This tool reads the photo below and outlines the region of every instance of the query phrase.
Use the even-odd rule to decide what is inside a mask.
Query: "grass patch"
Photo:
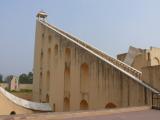
[[[31,93],[32,91],[33,90],[25,89],[20,89],[19,91],[13,90],[11,90],[7,88],[5,90],[11,93]]]

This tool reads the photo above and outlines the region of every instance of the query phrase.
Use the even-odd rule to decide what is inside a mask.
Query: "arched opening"
[[[70,68],[65,68],[64,75],[64,88],[65,92],[69,92],[70,90]]]
[[[50,88],[50,71],[47,71],[47,73],[46,84],[47,86],[46,87],[48,92]]]
[[[40,83],[42,79],[42,72],[40,72]]]
[[[46,34],[42,33],[42,39],[44,39],[45,35]]]
[[[40,89],[42,89],[42,72],[40,72],[39,85]],[[41,94],[41,93],[40,92],[40,94]]]
[[[16,112],[15,111],[11,111],[10,114],[11,115],[16,115]]]
[[[47,93],[46,98],[46,102],[49,103],[49,95]]]
[[[116,105],[110,102],[107,104],[106,104],[105,108],[107,109],[111,109],[116,108]]]
[[[39,92],[40,96],[42,93],[42,89],[40,87]]]
[[[58,45],[56,44],[54,48],[54,51],[56,57],[58,54]]]
[[[65,58],[66,62],[69,62],[71,58],[71,52],[70,48],[66,48],[65,51]]]
[[[52,38],[52,36],[50,34],[48,37],[48,42],[50,45]]]
[[[65,97],[64,100],[64,111],[69,111],[70,109],[70,102],[69,98]]]
[[[43,49],[44,46],[44,43],[45,35],[46,34],[42,33],[42,40],[41,44],[43,45],[41,45]]]
[[[56,110],[56,106],[57,105],[53,104],[53,112],[57,111]]]
[[[153,65],[159,65],[160,63],[159,59],[156,57],[153,59]]]
[[[87,64],[85,63],[81,65],[80,72],[80,86],[81,92],[87,93],[89,90],[89,68]]]
[[[147,56],[148,61],[150,61],[150,53],[148,51]]]
[[[40,64],[42,67],[43,57],[43,50],[41,48],[40,60]]]
[[[50,66],[51,56],[51,48],[48,48],[48,66]]]
[[[80,103],[80,110],[88,110],[88,104],[86,100],[82,100]]]
[[[43,85],[42,81],[43,83],[42,79],[42,75],[43,75],[41,71],[40,73],[39,86],[39,99],[41,102],[42,89],[42,83]]]

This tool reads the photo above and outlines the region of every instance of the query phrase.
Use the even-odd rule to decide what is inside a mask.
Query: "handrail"
[[[111,62],[117,66],[128,72],[136,77],[140,79],[142,75],[142,72],[137,70],[137,69],[134,68],[121,61],[110,56],[105,54],[105,53],[94,47],[90,45],[89,45],[85,42],[80,40],[72,35],[70,35],[70,34],[59,29],[51,25],[44,21],[42,21],[42,22],[55,29],[58,31],[59,31],[67,36],[73,40],[79,43],[89,49],[93,51],[97,54]]]

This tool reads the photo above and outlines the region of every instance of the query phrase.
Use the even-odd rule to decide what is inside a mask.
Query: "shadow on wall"
[[[80,88],[82,93],[88,93],[89,89],[89,68],[88,64],[84,63],[83,63],[80,68]]]
[[[159,59],[156,57],[154,57],[153,61],[153,65],[159,65],[160,63]]]
[[[69,111],[70,109],[70,102],[69,98],[65,97],[64,100],[64,111]]]
[[[10,114],[11,115],[16,115],[16,112],[15,111],[11,111]]]
[[[86,100],[82,100],[80,103],[80,110],[88,110],[88,104]]]
[[[107,109],[112,109],[118,107],[116,105],[110,102],[104,107]]]
[[[47,93],[46,98],[46,102],[49,103],[49,95]]]

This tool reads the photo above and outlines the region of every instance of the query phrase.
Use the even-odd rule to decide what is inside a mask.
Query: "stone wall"
[[[13,113],[16,114],[24,114],[36,112],[47,112],[52,111],[51,106],[50,108],[49,104],[45,103],[39,103],[33,102],[17,97],[12,94],[8,92],[4,89],[0,87],[0,115],[4,115],[13,114]]]
[[[71,41],[69,37],[63,35],[57,31],[50,28],[37,20],[36,37],[35,49],[34,74],[34,79],[33,83],[34,87],[33,92],[33,99],[36,101],[45,102],[49,102],[52,107],[54,111],[67,111],[82,110],[91,109],[89,110],[97,109],[112,108],[119,107],[138,106],[149,105],[151,101],[150,100],[151,91],[146,88],[135,80],[135,78],[132,74],[124,72],[123,69],[119,68],[104,60],[95,53],[87,49],[83,46],[78,45],[78,43]]]
[[[17,114],[24,114],[33,113],[33,111],[29,109],[27,109],[21,106],[19,106],[15,104],[6,97],[1,93],[0,94],[0,115],[9,115],[12,113],[10,112],[15,112]]]
[[[158,66],[150,66],[142,68],[142,74],[143,72],[142,78],[143,80],[152,86],[160,91],[160,65],[156,65]]]
[[[147,54],[140,54],[136,56],[132,64],[132,66],[138,70],[142,71],[142,68],[146,66],[149,66],[150,64],[150,60],[148,58]]]
[[[135,54],[132,64],[129,66],[131,66],[140,71],[142,71],[143,66],[144,67],[151,66],[160,65],[160,48],[151,47],[148,49],[143,49],[135,48],[134,47],[135,51],[140,51],[139,53]],[[125,54],[129,54],[129,52],[127,53],[117,55],[117,59],[122,60],[120,61],[125,62],[125,58],[123,58],[127,55]],[[129,50],[130,52],[130,49]]]
[[[19,84],[19,85],[18,89],[21,90],[21,89],[32,90],[33,88],[33,84]]]

